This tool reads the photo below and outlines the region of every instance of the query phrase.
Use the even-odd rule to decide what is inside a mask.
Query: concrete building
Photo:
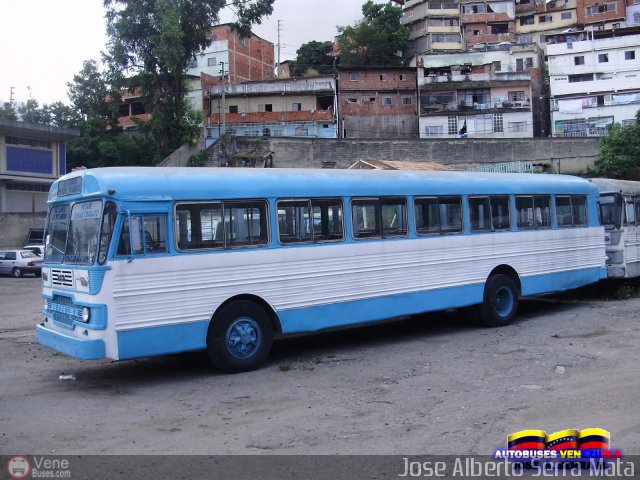
[[[640,27],[611,30],[589,30],[555,36],[547,47],[548,63],[550,79],[551,108],[553,137],[576,137],[599,136],[606,134],[607,126],[615,122],[623,124],[634,122],[636,113],[640,108]]]
[[[460,26],[460,6],[457,0],[407,0],[404,5],[401,23],[409,29],[411,42],[407,53],[409,57],[420,53],[456,51],[463,49],[463,43]]]
[[[27,212],[31,213],[46,212],[46,201],[50,186],[57,178],[66,173],[66,141],[80,135],[77,130],[60,128],[47,125],[0,119],[0,213]]]
[[[471,48],[477,45],[483,45],[505,42],[511,43],[516,41],[515,29],[515,5],[513,0],[461,0],[461,17],[462,33],[467,48]]]
[[[338,68],[339,135],[340,138],[414,138],[418,137],[416,67],[354,67],[354,68]]]
[[[516,41],[520,44],[537,43],[541,48],[545,48],[549,36],[571,29],[577,28],[577,5],[580,0],[554,0],[546,2],[538,0],[516,0]]]
[[[500,44],[487,47],[481,51],[419,56],[418,80],[420,111],[419,124],[420,138],[455,138],[460,136],[474,138],[527,138],[547,135],[546,88],[542,72],[543,58],[541,50],[534,44],[522,45]]]
[[[310,78],[258,81],[228,85],[214,84],[205,89],[205,146],[209,146],[219,138],[224,131],[239,136],[261,136],[323,138],[337,138],[337,119],[336,114],[337,96],[335,79],[331,76],[308,77]]]

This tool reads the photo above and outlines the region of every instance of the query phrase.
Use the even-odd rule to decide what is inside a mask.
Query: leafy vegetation
[[[344,67],[361,66],[401,66],[404,62],[402,54],[407,47],[410,37],[410,31],[399,23],[402,16],[402,9],[389,3],[381,4],[369,0],[362,6],[363,20],[354,26],[338,27],[339,35],[338,44],[340,52],[340,65]]]
[[[601,139],[599,155],[594,164],[594,168],[589,173],[590,175],[633,180],[640,180],[640,110],[636,115],[636,121],[635,125],[622,126],[619,124],[610,125],[608,134]]]
[[[295,61],[291,62],[291,70],[294,75],[316,76],[314,74],[331,74],[334,70],[334,63],[335,57],[331,56],[333,45],[330,41],[321,42],[315,41],[311,41],[303,44],[297,51]]]
[[[139,93],[147,112],[151,114],[151,119],[148,123],[149,133],[156,140],[159,158],[163,158],[183,144],[186,137],[191,137],[186,90],[186,71],[189,61],[210,43],[208,32],[219,20],[218,13],[225,5],[232,5],[238,14],[239,20],[235,27],[242,34],[247,35],[251,24],[260,22],[263,16],[272,13],[274,0],[105,0],[108,42],[107,62],[109,66],[109,82],[117,90],[127,90]]]

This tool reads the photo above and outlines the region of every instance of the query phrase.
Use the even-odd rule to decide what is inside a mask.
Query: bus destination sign
[[[58,196],[67,196],[76,194],[80,194],[82,191],[82,176],[74,177],[64,180],[60,180],[58,187]]]

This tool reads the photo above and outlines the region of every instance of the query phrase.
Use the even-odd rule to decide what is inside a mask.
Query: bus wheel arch
[[[242,295],[228,299],[217,309],[210,322],[207,334],[206,352],[211,362],[220,370],[230,373],[235,373],[253,370],[259,367],[264,361],[270,352],[275,332],[280,330],[279,323],[272,308],[263,300],[258,297],[246,295]]]
[[[483,297],[483,301],[479,306],[479,315],[482,325],[489,327],[499,327],[508,325],[516,315],[521,291],[521,286],[520,279],[516,271],[511,267],[507,265],[500,265],[492,270],[485,283]]]

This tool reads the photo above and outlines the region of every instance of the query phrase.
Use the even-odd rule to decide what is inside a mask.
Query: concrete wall
[[[46,220],[46,213],[0,213],[0,248],[22,247],[25,243],[30,228],[43,228]]]
[[[346,168],[358,160],[402,160],[435,162],[449,164],[461,169],[473,166],[516,161],[524,161],[545,166],[554,172],[569,173],[583,172],[592,165],[597,157],[599,149],[599,138],[539,138],[517,139],[453,139],[441,140],[423,139],[419,140],[339,139],[317,139],[265,138],[268,150],[274,152],[273,158],[275,167],[321,168],[324,162],[335,162],[337,168]],[[238,138],[238,147],[242,149],[242,140]]]

